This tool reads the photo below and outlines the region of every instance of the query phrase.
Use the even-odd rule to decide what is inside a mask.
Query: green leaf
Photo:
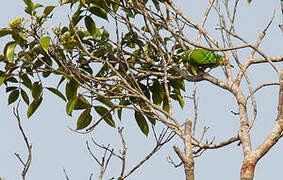
[[[60,5],[71,3],[74,3],[73,0],[63,0],[65,1],[61,0],[60,1]]]
[[[34,82],[32,89],[32,97],[35,99],[39,98],[41,96],[42,90],[42,84],[41,86],[40,82],[36,81],[38,82]]]
[[[107,40],[109,37],[109,32],[108,31],[104,29],[102,34],[102,38],[103,40]]]
[[[11,86],[6,88],[6,92],[9,92],[13,90],[18,89],[19,88],[15,86]]]
[[[18,80],[14,77],[12,76],[6,79],[6,80],[13,83],[18,83]]]
[[[0,55],[0,62],[2,62],[6,60],[6,57],[4,55]]]
[[[33,5],[32,0],[23,0],[24,2],[27,6],[32,7]]]
[[[74,79],[72,79],[68,81],[66,85],[65,92],[66,96],[68,100],[72,99],[75,95],[76,97],[78,85]]]
[[[247,0],[249,4],[250,3],[251,3],[252,0]]]
[[[110,11],[109,7],[110,5],[108,2],[107,4],[105,0],[96,0],[95,6],[99,7],[105,11],[108,12]]]
[[[83,111],[80,115],[77,121],[77,126],[76,130],[79,130],[84,128],[88,126],[90,123],[92,119],[92,117],[90,113],[90,109],[87,109]]]
[[[180,89],[184,91],[185,91],[185,85],[184,80],[173,80],[169,82],[169,86],[170,84],[173,88],[177,89]]]
[[[48,90],[56,95],[65,101],[67,101],[63,94],[58,90],[54,88],[50,87],[47,87]]]
[[[26,86],[27,88],[32,89],[33,87],[32,83],[28,76],[26,75],[28,74],[21,74],[20,77],[22,80],[22,84]]]
[[[4,28],[0,29],[0,38],[12,33],[12,31],[7,28]]]
[[[154,104],[158,105],[159,107],[164,97],[165,92],[164,87],[159,83],[160,82],[156,80],[156,82],[155,80],[151,88],[150,89],[152,93],[152,97]]]
[[[12,41],[13,42],[8,42],[5,47],[4,50],[5,48],[5,56],[6,56],[8,60],[13,60],[15,48],[17,44],[16,42]]]
[[[96,30],[95,34],[94,39],[96,39],[101,36],[101,32],[100,28],[96,28]]]
[[[66,80],[64,76],[63,75],[60,79],[60,82],[59,80],[58,84],[56,88],[58,89],[64,80]]]
[[[135,112],[135,118],[138,125],[143,134],[145,134],[147,136],[149,132],[149,128],[145,118],[140,112],[136,111]]]
[[[2,85],[5,79],[5,74],[4,73],[0,75],[0,87]]]
[[[42,7],[43,7],[43,5],[39,3],[36,3],[33,8],[36,9]]]
[[[42,75],[45,79],[46,78],[51,75],[52,72],[48,71],[49,72],[43,72]],[[45,69],[47,69],[46,65],[44,68]]]
[[[66,106],[66,111],[67,115],[72,116],[72,112],[74,109],[76,103],[78,99],[76,96],[74,97],[70,100],[68,102]]]
[[[184,105],[184,101],[183,97],[179,94],[170,94],[170,97],[175,100],[178,101],[182,109],[183,109]]]
[[[182,96],[181,95],[177,95],[178,101],[182,109],[183,109],[184,105],[184,100]]]
[[[32,0],[23,0],[24,2],[27,6],[26,8],[25,6],[25,12],[31,15],[32,15],[33,8],[33,4]]]
[[[163,101],[163,110],[167,112],[169,112],[170,108],[169,106],[168,99],[165,97]]]
[[[146,116],[149,121],[150,121],[152,125],[155,125],[156,124],[156,120],[148,116]]]
[[[117,108],[118,117],[120,120],[121,122],[122,118],[122,108],[120,107]]]
[[[52,12],[55,7],[56,6],[46,6],[43,13],[44,13],[44,17],[46,17]]]
[[[93,7],[89,8],[90,12],[95,15],[108,21],[107,12],[103,11],[105,10],[100,7],[95,5]]]
[[[120,0],[114,0],[114,2],[112,4],[112,8],[114,12],[117,12],[119,8],[119,5],[118,5],[120,2]]]
[[[19,95],[19,90],[18,89],[13,91],[12,91],[9,96],[8,99],[8,105],[12,104],[14,102],[18,99]]]
[[[85,19],[85,24],[88,31],[93,37],[95,37],[96,31],[96,27],[95,23],[91,17],[90,16],[86,16]]]
[[[80,8],[78,8],[76,12],[73,14],[72,19],[73,26],[76,26],[83,17],[84,16],[79,15],[84,11],[80,10]]]
[[[27,42],[24,38],[26,37],[22,35],[18,33],[17,34],[14,30],[12,33],[12,37],[15,41],[15,42],[21,46],[21,48],[25,48],[23,47],[27,46]]]
[[[106,123],[113,127],[115,127],[115,122],[113,121],[111,113],[105,108],[101,106],[96,106],[94,107],[97,113],[104,119]]]
[[[114,106],[114,105],[111,101],[110,99],[102,97],[97,97],[96,100],[102,103],[111,108],[115,107]]]
[[[129,16],[130,18],[134,18],[135,16],[131,10],[129,9],[124,9],[124,11],[128,17]]]
[[[148,87],[141,83],[139,83],[139,85],[143,92],[146,97],[150,100],[150,93]]]
[[[80,94],[77,96],[77,100],[75,105],[74,110],[86,109],[91,107],[90,103],[83,97],[84,96]]]
[[[29,98],[26,92],[22,89],[21,90],[21,95],[26,104],[29,105]]]
[[[48,50],[50,43],[50,37],[46,36],[47,37],[43,37],[43,38],[39,40],[39,42],[42,48],[46,51],[48,51]]]
[[[32,100],[34,101],[29,105],[27,112],[27,116],[28,118],[32,116],[33,114],[38,108],[41,103],[43,98],[42,99],[42,95],[40,98],[36,99]]]
[[[160,6],[158,1],[156,0],[152,0],[156,9],[159,11],[160,11]]]

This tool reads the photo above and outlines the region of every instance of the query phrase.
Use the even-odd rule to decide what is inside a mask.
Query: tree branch
[[[32,159],[32,151],[31,153],[32,146],[29,142],[27,137],[22,126],[18,109],[19,109],[19,107],[20,101],[19,101],[15,109],[15,106],[13,109],[13,113],[17,120],[18,124],[18,126],[22,135],[24,139],[24,141],[26,145],[26,147],[28,151],[28,157],[25,163],[24,161],[23,161],[19,154],[15,153],[15,154],[20,161],[24,166],[23,170],[22,171],[22,179],[25,180],[26,175],[29,169]]]

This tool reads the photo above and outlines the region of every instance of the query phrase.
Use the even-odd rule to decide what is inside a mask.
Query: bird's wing
[[[203,49],[197,49],[193,51],[190,55],[190,59],[191,63],[194,63],[200,65],[207,65],[216,64],[217,60],[215,54],[211,51]]]

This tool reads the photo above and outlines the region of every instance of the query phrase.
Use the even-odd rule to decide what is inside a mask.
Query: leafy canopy
[[[18,18],[11,22],[9,26],[0,30],[0,37],[7,36],[11,37],[4,47],[4,52],[0,57],[0,63],[4,66],[0,71],[0,85],[5,85],[7,94],[9,92],[8,104],[12,104],[21,97],[28,106],[27,117],[31,117],[40,106],[47,90],[66,102],[66,114],[72,116],[73,111],[81,111],[77,121],[77,130],[85,129],[89,131],[93,129],[95,124],[101,120],[93,119],[93,114],[97,113],[111,128],[116,126],[115,114],[121,121],[123,109],[128,109],[134,112],[132,117],[136,119],[137,125],[146,136],[149,132],[149,123],[155,126],[156,120],[162,121],[162,118],[171,118],[171,101],[177,101],[183,109],[184,101],[181,91],[185,91],[184,80],[178,77],[179,73],[172,66],[177,63],[185,49],[170,36],[159,36],[164,26],[157,21],[165,7],[163,0],[154,0],[150,1],[144,0],[105,0],[70,0],[60,1],[60,6],[69,6],[76,9],[68,24],[53,28],[51,34],[49,29],[45,27],[46,22],[52,19],[55,6],[44,6],[40,4],[35,4],[30,0],[23,0],[26,5],[25,12],[29,15],[29,19]],[[151,15],[154,19],[139,26],[131,24],[141,15],[146,16],[141,10],[149,5],[155,7]],[[98,20],[116,26],[116,32],[112,30],[107,31],[105,27],[97,25]],[[53,87],[46,86],[45,82],[51,77],[58,77],[58,84]]]

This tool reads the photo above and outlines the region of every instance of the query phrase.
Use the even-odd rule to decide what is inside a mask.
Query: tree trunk
[[[241,172],[241,178],[239,179],[244,180],[253,180],[255,168],[257,161],[255,160],[244,160],[242,165]]]
[[[186,165],[185,164],[185,168],[186,180],[194,180],[194,162],[191,163]]]

